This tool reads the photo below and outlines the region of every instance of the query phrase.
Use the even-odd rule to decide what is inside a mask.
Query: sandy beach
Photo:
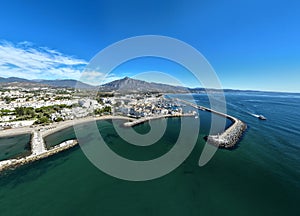
[[[16,128],[10,129],[0,130],[0,137],[7,136],[21,135],[22,134],[31,133],[34,129],[35,128],[25,127],[18,127],[20,128]]]
[[[0,131],[0,137],[18,135],[28,133],[32,133],[35,131],[40,131],[43,137],[45,137],[51,134],[64,129],[70,127],[74,125],[85,123],[93,121],[104,120],[114,119],[127,120],[131,122],[130,124],[126,124],[125,126],[133,126],[149,120],[162,118],[171,117],[175,117],[190,116],[194,114],[173,115],[169,114],[169,115],[156,116],[146,117],[138,119],[133,118],[124,116],[112,116],[112,115],[93,117],[95,116],[65,121],[61,122],[55,122],[45,126],[38,126],[40,125],[16,128],[8,129]]]
[[[43,137],[45,137],[51,134],[64,129],[70,127],[74,125],[90,122],[94,121],[103,120],[116,119],[127,120],[131,121],[136,119],[122,116],[114,116],[108,115],[108,116],[90,117],[72,120],[64,121],[65,122],[54,123],[48,126],[43,127],[43,128],[41,131]]]
[[[42,136],[44,137],[50,134],[69,127],[73,125],[99,120],[116,119],[118,119],[127,120],[132,121],[136,119],[122,116],[116,116],[106,115],[108,116],[104,116],[94,117],[95,116],[83,118],[71,120],[69,120],[61,122],[55,122],[45,126],[40,126],[38,125],[34,126],[30,126],[15,128],[3,130],[0,131],[0,137],[7,136],[21,135],[22,134],[31,133],[34,131],[41,131]]]

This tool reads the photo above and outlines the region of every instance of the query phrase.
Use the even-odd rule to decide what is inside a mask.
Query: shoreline
[[[193,112],[184,114],[171,114],[147,117],[137,119],[124,116],[115,116],[109,115],[107,116],[89,117],[61,122],[53,123],[50,125],[44,126],[26,127],[10,129],[0,131],[0,137],[5,136],[21,135],[22,134],[31,133],[32,137],[30,144],[31,146],[31,155],[17,159],[9,159],[0,161],[0,172],[11,168],[15,168],[19,166],[45,158],[66,150],[78,145],[78,140],[69,140],[59,144],[49,149],[46,148],[44,138],[49,135],[75,125],[81,124],[93,121],[103,120],[120,119],[129,121],[124,123],[124,127],[131,127],[148,121],[162,118],[183,117],[194,116]],[[205,137],[207,143],[211,144],[220,148],[233,148],[240,139],[247,127],[245,123],[238,119],[225,113],[221,113],[217,111],[182,100],[177,98],[177,100],[189,105],[197,109],[213,113],[229,119],[234,123],[229,127],[220,135],[209,135]]]
[[[185,114],[172,114],[157,116],[146,117],[138,119],[133,118],[124,116],[111,116],[113,115],[94,117],[88,117],[80,119],[70,120],[64,122],[54,123],[50,125],[45,126],[27,127],[8,129],[0,132],[0,137],[7,137],[15,135],[27,134],[31,134],[31,139],[30,143],[31,149],[31,155],[19,158],[14,158],[0,161],[0,172],[5,171],[3,170],[13,169],[26,164],[46,158],[58,153],[64,151],[73,147],[79,144],[77,140],[68,140],[61,143],[49,149],[47,149],[45,145],[44,138],[49,135],[57,132],[72,126],[89,122],[93,121],[119,119],[129,121],[124,123],[124,127],[131,127],[148,121],[157,119],[175,117],[188,116],[192,116],[195,114],[189,113]]]
[[[123,116],[118,116],[106,115],[108,116],[88,117],[82,118],[60,122],[55,122],[48,125],[42,126],[37,125],[32,127],[33,126],[28,126],[16,128],[1,130],[0,133],[0,137],[5,137],[17,135],[27,134],[31,133],[36,130],[40,131],[44,135],[42,136],[47,136],[60,130],[62,130],[76,124],[76,125],[93,121],[104,120],[113,119],[134,120],[136,119],[132,118],[131,118]]]
[[[31,128],[27,126],[24,127],[15,128],[9,129],[5,129],[0,131],[0,137],[6,137],[25,134],[30,134],[34,128]]]
[[[77,140],[68,140],[63,142],[48,149],[46,147],[44,142],[44,138],[49,135],[72,126],[76,124],[81,124],[93,121],[115,119],[120,119],[127,120],[131,121],[136,119],[122,116],[113,116],[109,115],[107,116],[89,117],[62,122],[54,123],[50,125],[45,126],[27,127],[16,128],[0,131],[0,137],[7,137],[15,135],[31,134],[31,139],[30,143],[31,149],[31,154],[28,156],[17,158],[8,159],[0,161],[0,172],[10,169],[16,168],[23,165],[36,161],[49,157],[58,153],[69,149],[79,144]]]
[[[58,123],[55,123],[48,126],[49,128],[43,131],[41,131],[43,137],[45,137],[51,134],[75,125],[86,123],[94,121],[104,120],[117,119],[123,120],[127,120],[131,121],[136,119],[128,117],[122,116],[118,116],[106,115],[108,116],[90,117],[82,118],[80,119],[70,120]]]

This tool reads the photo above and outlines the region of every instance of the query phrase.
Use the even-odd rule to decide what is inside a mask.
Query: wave
[[[252,113],[247,113],[257,118],[259,118],[260,115]]]

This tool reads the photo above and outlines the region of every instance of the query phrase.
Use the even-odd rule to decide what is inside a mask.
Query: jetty
[[[136,125],[141,124],[148,121],[157,119],[166,118],[177,117],[181,117],[185,116],[185,117],[189,116],[193,116],[196,114],[191,113],[187,113],[181,114],[177,113],[175,114],[171,114],[161,115],[145,117],[141,118],[131,121],[125,122],[124,125],[126,127],[132,127]]]
[[[75,124],[79,124],[95,120],[102,119],[109,119],[109,116],[104,116],[100,118],[88,118],[72,120],[60,123],[55,123],[49,126],[39,126],[31,128],[32,127],[25,127],[0,131],[0,136],[11,136],[31,133],[31,138],[30,142],[31,150],[31,154],[28,156],[20,158],[16,158],[0,161],[0,172],[5,170],[12,169],[36,161],[46,158],[53,155],[71,148],[79,144],[76,139],[72,140],[68,140],[57,145],[49,149],[47,149],[44,141],[44,137],[61,130],[72,126]]]
[[[0,172],[6,170],[15,168],[36,161],[46,158],[58,153],[74,147],[80,143],[75,139],[68,140],[48,149],[46,147],[44,140],[45,137],[51,134],[72,126],[75,125],[89,122],[99,120],[106,120],[117,119],[126,120],[130,122],[136,119],[131,118],[122,116],[102,116],[100,117],[92,117],[80,119],[72,120],[60,123],[54,123],[49,126],[38,126],[33,128],[29,127],[25,127],[0,131],[0,136],[10,136],[26,134],[31,133],[31,138],[30,143],[31,149],[31,153],[29,156],[18,158],[9,159],[0,161]],[[148,121],[146,120],[144,119],[143,121]]]
[[[200,110],[210,112],[231,120],[233,123],[231,126],[226,129],[223,133],[215,135],[211,135],[211,134],[205,137],[204,137],[207,142],[208,143],[220,148],[233,148],[239,141],[243,134],[247,128],[246,124],[240,120],[234,117],[224,113],[219,112],[215,110],[202,106],[183,100],[176,98],[177,101],[183,103]]]
[[[10,159],[2,161],[0,161],[0,172],[4,170],[11,169],[36,161],[43,159],[63,151],[71,148],[77,145],[78,144],[77,140],[69,140],[62,143],[48,150],[46,150],[45,145],[43,139],[39,133],[34,132],[32,135],[31,144],[32,154],[26,157],[14,159]]]

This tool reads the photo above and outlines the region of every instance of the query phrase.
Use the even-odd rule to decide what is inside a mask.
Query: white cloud
[[[63,79],[67,78],[74,79],[79,79],[82,71],[88,63],[84,60],[63,54],[55,50],[50,49],[46,47],[36,47],[31,43],[26,41],[16,44],[6,41],[0,41],[0,77],[18,77],[30,79]]]
[[[86,70],[81,74],[80,81],[93,85],[99,85],[113,81],[119,79],[123,78],[111,73],[107,74],[94,70]]]

